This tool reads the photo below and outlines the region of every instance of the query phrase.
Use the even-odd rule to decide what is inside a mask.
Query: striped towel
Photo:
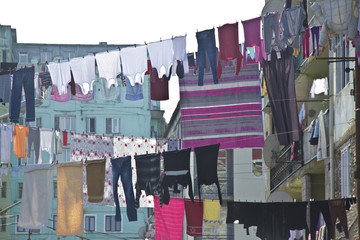
[[[182,236],[184,215],[184,211],[185,207],[183,198],[178,198],[172,197],[169,205],[163,205],[162,209],[160,206],[160,201],[159,196],[155,196],[154,199],[155,223],[155,240],[165,239],[168,240],[181,240]]]
[[[49,72],[40,72],[39,75],[40,81],[40,85],[41,87],[45,87],[45,89],[46,89],[53,84],[52,83],[51,77]]]
[[[180,88],[180,102],[182,121],[183,147],[210,145],[220,143],[220,148],[225,149],[255,147],[263,147],[264,142],[263,133],[260,86],[259,73],[258,64],[248,64],[247,68],[241,70],[240,74],[235,76],[235,67],[224,67],[222,76],[218,84],[213,84],[212,73],[204,73],[204,86],[198,86],[198,76],[194,75],[192,71],[185,75],[184,78],[179,80]]]

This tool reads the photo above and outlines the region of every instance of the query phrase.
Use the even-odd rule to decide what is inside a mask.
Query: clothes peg
[[[118,46],[118,50],[120,51],[120,46]]]
[[[106,52],[109,53],[108,49],[106,49]]]

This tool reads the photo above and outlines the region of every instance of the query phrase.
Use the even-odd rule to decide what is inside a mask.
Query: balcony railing
[[[276,161],[277,162],[276,166],[270,169],[270,190],[273,190],[275,188],[284,181],[297,170],[303,166],[302,150],[301,152],[302,147],[300,143],[299,149],[301,149],[295,155],[294,159],[291,160],[291,145],[288,146],[283,149],[282,153],[278,158]]]

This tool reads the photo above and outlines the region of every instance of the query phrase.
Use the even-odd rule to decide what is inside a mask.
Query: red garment
[[[257,18],[250,19],[245,21],[242,21],[244,32],[245,42],[244,42],[243,67],[246,67],[246,53],[247,47],[252,47],[255,45],[261,48],[261,40],[260,29],[261,17],[257,17]]]
[[[185,199],[185,210],[186,214],[187,230],[187,234],[194,237],[201,237],[202,235],[203,214],[203,204],[202,204],[198,204],[203,202],[201,201],[203,200],[195,199],[193,204],[191,200],[192,199]]]
[[[63,146],[67,146],[68,136],[68,132],[64,131],[62,131],[63,135]]]
[[[157,72],[156,68],[152,68],[152,70],[150,76],[150,90],[151,100],[155,100],[159,101],[164,100],[168,100],[169,98],[168,81],[163,79],[164,78],[159,79],[158,74],[158,70]]]
[[[219,49],[218,61],[217,66],[217,78],[220,79],[222,74],[222,69],[221,60],[226,61],[231,61],[235,59],[237,59],[236,64],[236,70],[235,74],[238,75],[241,69],[242,55],[239,48],[238,29],[238,22],[231,24],[226,24],[220,27],[218,27]]]
[[[310,34],[310,30],[311,29],[307,28],[305,30],[305,35],[302,41],[303,49],[303,59],[308,58],[309,58],[310,51],[309,48],[309,42]]]

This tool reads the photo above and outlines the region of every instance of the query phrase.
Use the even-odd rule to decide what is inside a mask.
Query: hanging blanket
[[[160,239],[167,240],[178,240],[182,239],[183,224],[185,207],[183,198],[179,198],[171,197],[171,200],[168,205],[164,205],[160,208],[160,201],[159,196],[155,196],[154,199],[155,221],[155,240],[162,240]]]
[[[82,187],[82,179],[83,173],[82,166],[82,162],[68,162],[64,163],[60,163],[57,169],[57,195],[58,193],[57,202],[57,223],[56,236],[64,236],[81,235],[84,233],[83,218],[83,210]]]
[[[24,182],[21,207],[19,221],[18,226],[25,228],[37,229],[42,228],[47,226],[50,207],[51,197],[51,191],[53,180],[52,181],[53,173],[53,169],[51,164],[40,164],[38,165],[28,165],[24,167]]]
[[[204,86],[197,86],[198,77],[191,71],[189,74],[185,74],[184,78],[179,80],[180,88],[180,99],[182,122],[183,144],[183,148],[187,148],[193,146],[201,146],[219,143],[221,149],[243,148],[250,147],[263,147],[264,142],[260,93],[260,86],[258,64],[248,64],[247,69],[242,69],[239,75],[235,77],[235,71],[234,67],[227,67],[223,69],[222,77],[219,81],[219,84],[213,84],[212,73],[204,73]]]

